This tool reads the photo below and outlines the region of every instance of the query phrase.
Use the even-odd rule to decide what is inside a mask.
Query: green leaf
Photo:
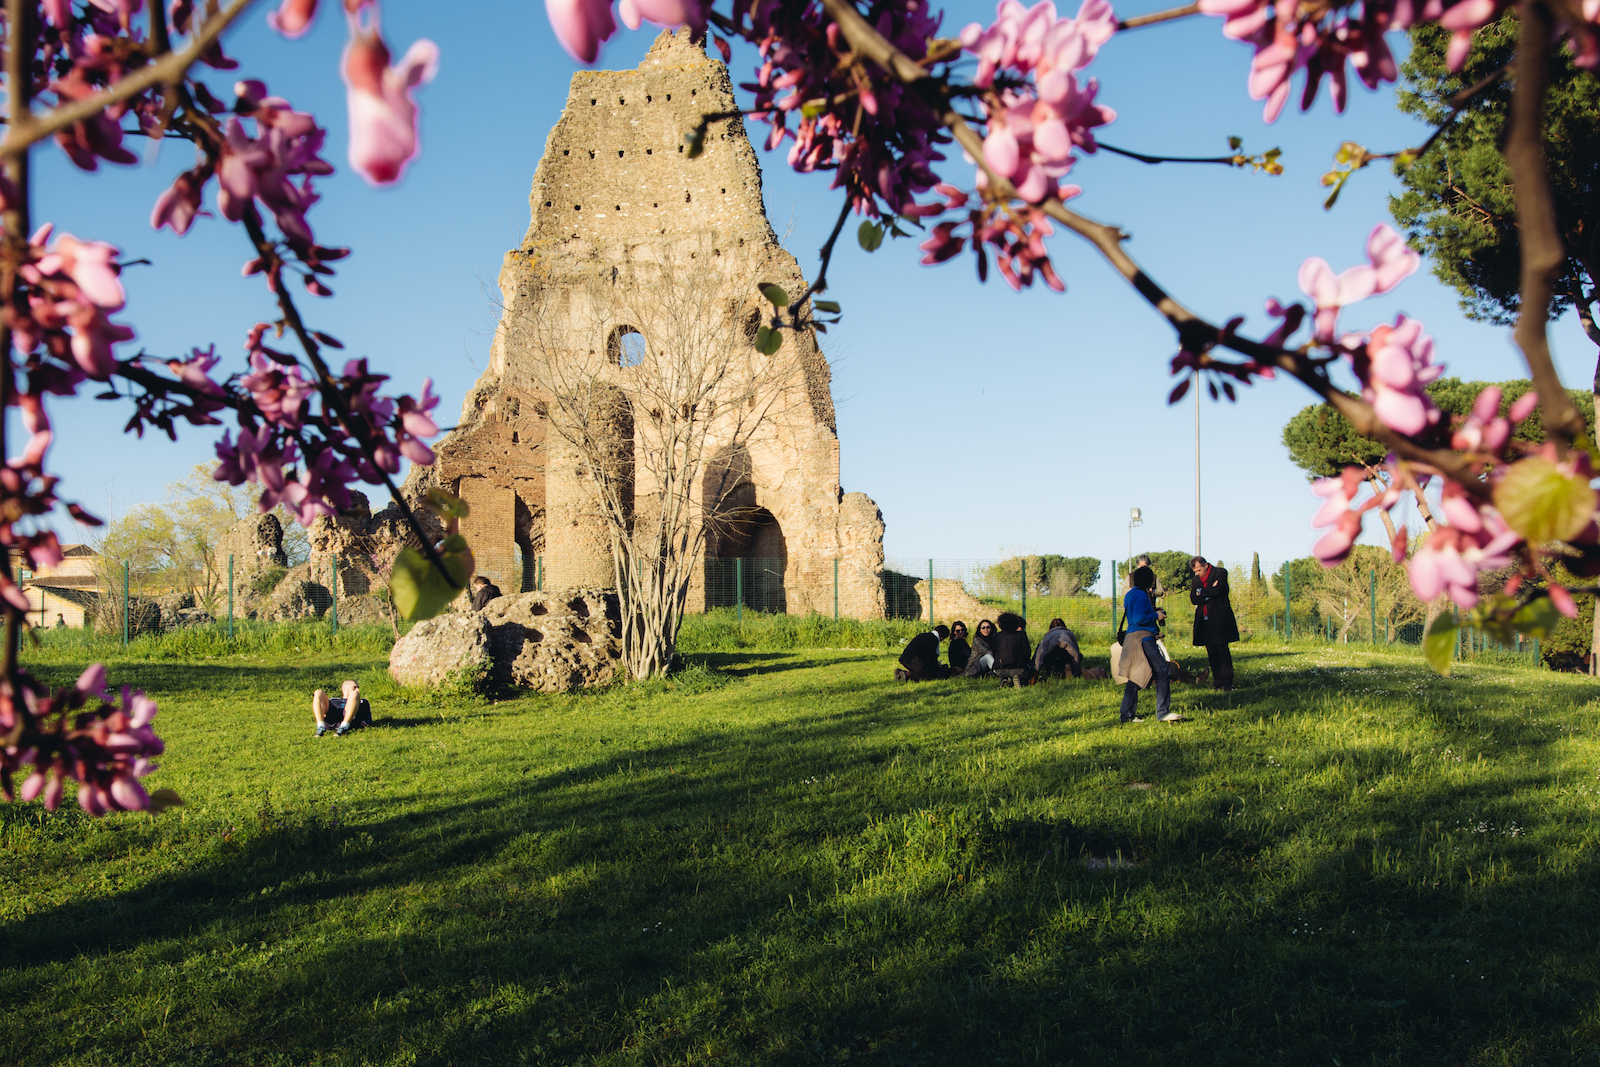
[[[787,292],[781,287],[775,284],[767,283],[760,286],[761,293],[776,308],[782,309],[787,307],[790,301]]]
[[[771,356],[779,351],[783,342],[783,335],[781,330],[775,329],[768,329],[763,339],[758,330],[757,349],[764,355]]]
[[[1534,455],[1513,464],[1495,488],[1494,502],[1507,524],[1534,544],[1567,540],[1576,536],[1593,520],[1595,509],[1595,494],[1585,478],[1563,471],[1555,463]]]
[[[861,247],[868,252],[875,252],[881,245],[885,234],[881,227],[870,221],[864,221],[858,231],[858,240]]]
[[[753,340],[753,347],[759,352],[764,352],[769,339],[773,331],[767,326],[763,325],[758,328]]]
[[[415,547],[407,546],[396,557],[390,583],[391,592],[396,608],[403,617],[412,621],[420,621],[440,615],[465,589],[470,572],[470,554],[454,552],[442,553],[445,566],[456,581],[455,585]]]
[[[183,802],[177,792],[169,788],[161,788],[150,793],[150,804],[147,810],[152,814],[158,814],[174,807],[182,806]]]
[[[1445,677],[1450,677],[1451,666],[1457,642],[1458,626],[1453,616],[1441,615],[1433,623],[1423,641],[1423,651],[1426,661],[1435,672]]]
[[[822,300],[815,300],[813,303],[816,310],[826,313],[838,314],[842,311],[840,304],[834,301]]]
[[[1238,136],[1228,136],[1228,142],[1230,149],[1237,152],[1242,146],[1242,139]]]
[[[437,488],[431,488],[426,497],[429,508],[442,517],[448,519],[452,518],[457,519],[468,517],[470,511],[469,506],[459,498],[444,490]]]
[[[1520,608],[1512,618],[1512,625],[1519,631],[1525,635],[1539,639],[1549,638],[1563,617],[1548,596],[1540,596]]]

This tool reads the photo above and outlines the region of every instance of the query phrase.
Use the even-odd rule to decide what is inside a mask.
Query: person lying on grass
[[[361,697],[359,684],[354,679],[346,679],[341,686],[342,697],[330,699],[324,690],[318,689],[313,694],[312,705],[317,737],[321,737],[332,727],[336,736],[343,736],[353,729],[372,725],[370,702]]]

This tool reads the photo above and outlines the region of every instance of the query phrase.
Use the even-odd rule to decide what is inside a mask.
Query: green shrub
[[[251,591],[260,596],[269,596],[281,582],[288,572],[287,568],[279,566],[271,566],[260,573],[251,581]]]

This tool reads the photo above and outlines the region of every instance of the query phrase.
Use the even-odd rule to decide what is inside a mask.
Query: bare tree
[[[1370,546],[1359,546],[1341,565],[1324,573],[1318,583],[1315,595],[1323,617],[1339,620],[1339,641],[1348,642],[1358,623],[1372,618],[1372,598],[1375,590],[1379,624],[1387,631],[1425,618],[1427,608],[1413,593],[1404,564],[1395,564],[1389,552]]]
[[[782,346],[766,355],[755,347],[764,314],[770,312],[756,283],[766,280],[745,272],[706,243],[669,250],[659,261],[600,266],[585,279],[550,281],[505,314],[503,341],[525,353],[533,391],[541,396],[548,420],[543,460],[552,509],[558,497],[574,497],[584,512],[576,518],[607,550],[621,607],[621,639],[625,664],[634,678],[658,677],[668,669],[692,584],[710,543],[751,523],[755,509],[751,475],[751,449],[775,431],[786,410],[808,403],[795,334],[785,331]]]

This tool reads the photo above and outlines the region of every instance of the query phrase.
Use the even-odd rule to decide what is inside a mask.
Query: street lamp
[[[1142,526],[1142,513],[1140,508],[1135,507],[1130,509],[1130,516],[1128,524],[1128,562],[1129,566],[1128,579],[1131,587],[1131,579],[1133,558],[1132,547],[1132,532],[1135,527]]]

